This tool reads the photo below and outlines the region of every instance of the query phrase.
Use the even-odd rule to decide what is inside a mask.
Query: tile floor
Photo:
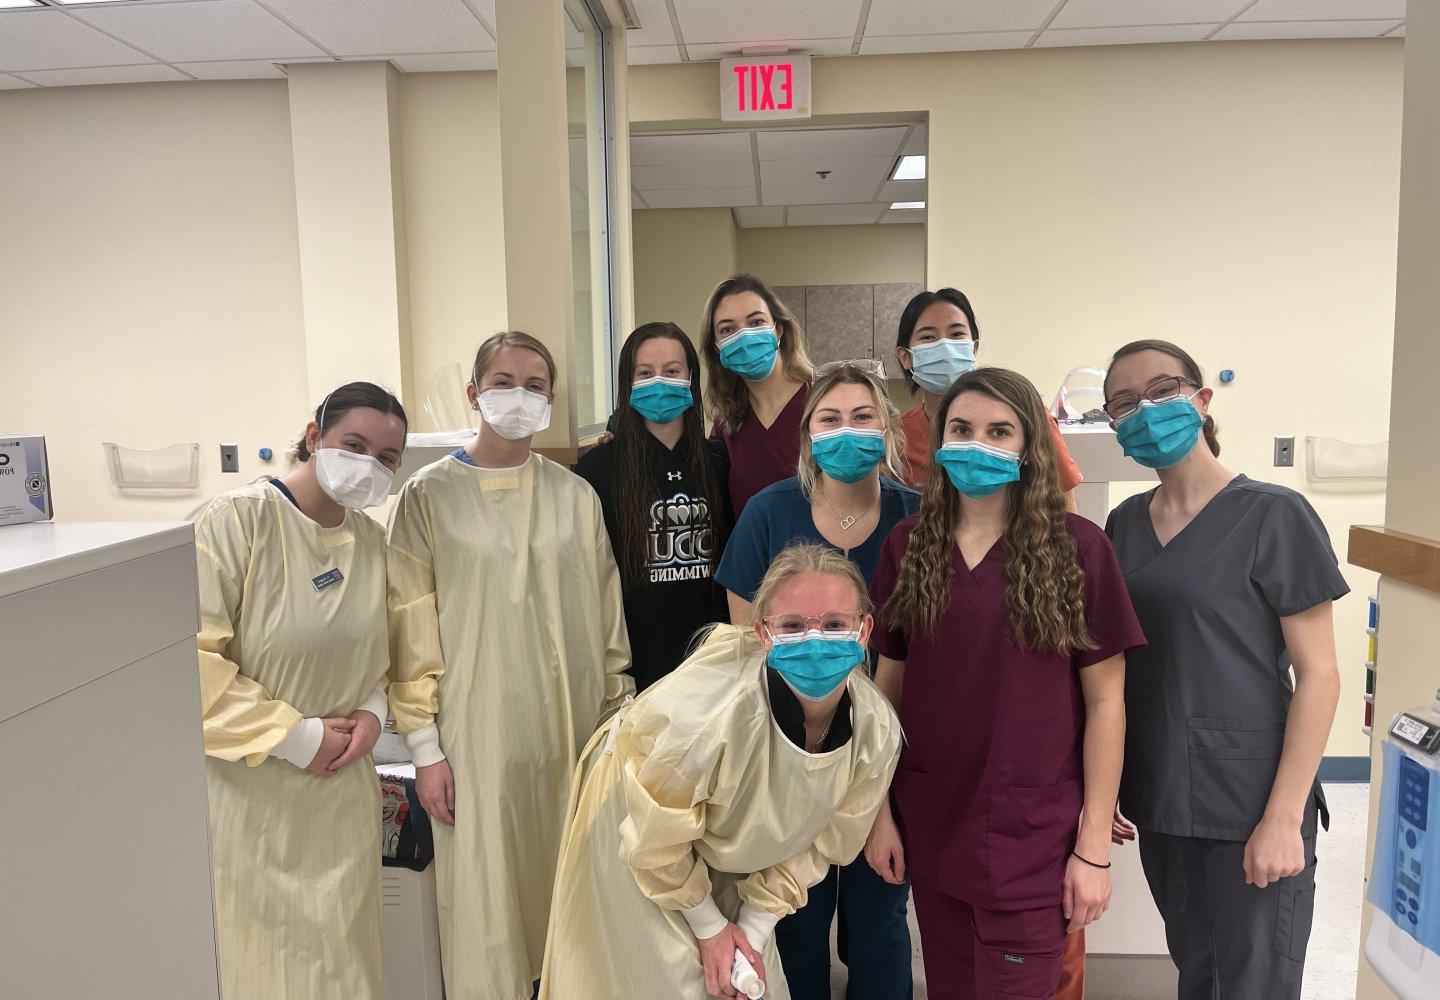
[[[1308,951],[1303,1000],[1350,1000],[1354,999],[1358,957],[1369,784],[1335,784],[1325,786],[1332,817],[1330,832],[1322,834],[1318,847],[1316,914]],[[1092,963],[1087,985],[1087,1000],[1164,1000],[1153,984],[1157,978],[1173,980],[1173,967],[1166,961],[1151,962],[1144,959],[1102,959]],[[918,933],[911,914],[915,984],[914,1000],[927,1000]],[[836,961],[832,984],[834,1000],[844,1000],[845,968]]]

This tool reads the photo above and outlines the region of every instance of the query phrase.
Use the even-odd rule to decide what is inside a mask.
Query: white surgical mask
[[[375,458],[342,449],[320,448],[315,452],[317,481],[323,491],[340,506],[354,510],[377,506],[383,503],[389,494],[393,476],[392,472]]]
[[[507,389],[491,389],[478,394],[477,401],[486,423],[500,436],[508,440],[519,440],[530,437],[548,427],[551,419],[551,403],[545,396],[521,387]]]

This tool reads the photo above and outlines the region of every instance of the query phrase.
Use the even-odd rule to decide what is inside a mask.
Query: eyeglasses
[[[846,368],[850,368],[872,376],[883,381],[887,377],[883,362],[877,359],[866,358],[828,362],[817,366],[814,373],[815,381]]]
[[[825,632],[855,633],[860,630],[864,616],[857,611],[832,611],[816,616],[807,616],[796,614],[777,614],[764,617],[762,621],[771,634],[777,636],[794,636],[801,635],[813,628]]]
[[[1155,403],[1167,402],[1182,395],[1182,387],[1188,387],[1198,391],[1201,387],[1191,380],[1180,376],[1166,376],[1155,381],[1146,388],[1142,397],[1132,393],[1124,393],[1117,395],[1104,404],[1103,409],[1113,423],[1117,423],[1132,415],[1138,409],[1142,399]]]

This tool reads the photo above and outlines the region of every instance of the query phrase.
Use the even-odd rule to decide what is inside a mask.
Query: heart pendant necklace
[[[839,526],[842,531],[847,531],[858,522],[860,514],[842,514],[834,505],[824,491],[822,485],[816,490],[838,520]],[[863,513],[868,513],[872,503]],[[879,499],[878,494],[874,503],[878,503]]]

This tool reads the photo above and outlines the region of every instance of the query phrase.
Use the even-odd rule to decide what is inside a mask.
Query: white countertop
[[[0,526],[0,598],[116,563],[191,544],[194,536],[192,525],[186,522],[38,522]]]

